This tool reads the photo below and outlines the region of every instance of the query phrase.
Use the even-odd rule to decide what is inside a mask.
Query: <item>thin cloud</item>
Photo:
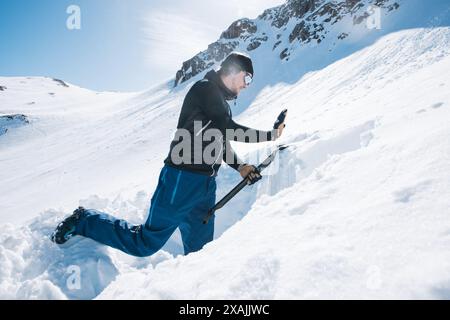
[[[284,0],[232,0],[214,3],[206,0],[193,0],[176,2],[168,1],[166,7],[160,7],[157,11],[153,10],[144,21],[145,45],[147,49],[145,60],[148,68],[153,74],[153,78],[166,79],[173,77],[183,62],[191,58],[196,54],[206,49],[209,44],[217,40],[222,32],[234,21],[244,17],[255,18],[266,9],[282,4]]]
[[[180,67],[181,63],[201,51],[205,49],[208,43],[215,41],[220,33],[220,29],[190,18],[176,14],[166,13],[157,13],[152,15],[148,18],[144,32],[145,31],[146,36],[145,40],[148,50],[146,58],[148,64],[161,70],[169,70],[176,71],[175,69]]]

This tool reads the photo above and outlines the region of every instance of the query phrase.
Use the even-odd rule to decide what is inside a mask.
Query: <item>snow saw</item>
[[[207,214],[204,219],[203,224],[207,224],[209,220],[217,210],[223,207],[227,203],[239,192],[248,184],[249,179],[250,178],[246,177],[238,184],[226,195],[218,202],[211,208],[209,209]],[[272,163],[276,156],[278,152],[283,150],[289,147],[289,145],[278,145],[276,149],[262,162],[255,168],[259,172],[263,171],[266,168]],[[276,129],[284,122],[287,112],[287,108],[281,112],[276,121],[273,127]]]

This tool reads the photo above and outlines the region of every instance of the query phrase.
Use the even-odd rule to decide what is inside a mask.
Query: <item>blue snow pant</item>
[[[152,197],[147,219],[144,225],[131,225],[125,221],[117,219],[111,216],[93,209],[86,209],[86,214],[81,220],[76,229],[76,234],[93,239],[98,242],[120,250],[128,254],[141,257],[149,256],[161,249],[176,229],[180,229],[185,254],[200,250],[205,244],[213,240],[214,228],[214,216],[207,224],[203,224],[203,219],[209,210],[215,203],[216,182],[214,177],[177,169],[166,164],[161,171],[157,187]]]

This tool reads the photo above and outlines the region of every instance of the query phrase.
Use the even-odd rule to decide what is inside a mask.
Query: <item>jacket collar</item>
[[[218,74],[215,70],[211,70],[206,74],[204,78],[210,81],[215,83],[219,88],[223,94],[225,99],[228,100],[233,100],[237,98],[237,95],[230,90],[226,87]]]

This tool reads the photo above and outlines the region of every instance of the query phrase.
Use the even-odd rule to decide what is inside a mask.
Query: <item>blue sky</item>
[[[83,87],[95,90],[112,90],[125,91],[142,90],[173,77],[183,62],[205,48],[219,37],[221,32],[237,19],[244,17],[254,18],[267,8],[282,4],[284,0],[238,0],[218,1],[196,0],[183,1],[178,0],[0,0],[0,76],[45,76],[59,78]],[[70,30],[65,26],[69,15],[65,10],[71,5],[78,5],[81,10],[81,30]]]

